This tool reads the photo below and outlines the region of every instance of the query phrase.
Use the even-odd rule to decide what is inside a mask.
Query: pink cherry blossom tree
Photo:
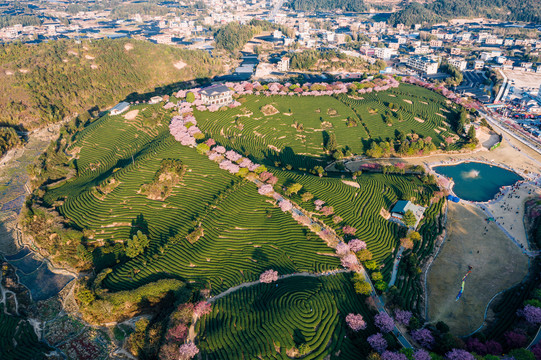
[[[197,316],[203,316],[210,313],[212,311],[212,307],[210,303],[206,301],[201,301],[197,303],[194,308],[194,314]]]
[[[274,270],[270,269],[265,271],[260,275],[260,282],[265,283],[270,283],[274,282],[278,280],[278,272]]]
[[[199,349],[197,347],[194,343],[188,343],[180,346],[179,351],[179,360],[187,360],[191,359],[199,353]]]
[[[349,246],[352,251],[357,252],[359,251],[367,248],[366,242],[362,241],[358,239],[353,239],[348,242],[348,244]]]
[[[367,325],[363,318],[362,315],[358,314],[349,313],[346,317],[346,320],[345,318],[347,325],[354,331],[365,330]]]

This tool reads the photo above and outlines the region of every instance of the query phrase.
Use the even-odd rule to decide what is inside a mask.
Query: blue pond
[[[514,172],[504,169],[500,167],[476,162],[469,162],[455,165],[443,166],[439,166],[432,168],[438,173],[448,178],[452,178],[454,182],[453,192],[461,199],[478,202],[483,202],[493,199],[502,186],[512,185],[523,178]]]

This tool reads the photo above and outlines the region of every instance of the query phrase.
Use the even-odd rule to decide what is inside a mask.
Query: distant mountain
[[[444,19],[476,17],[514,21],[534,22],[541,23],[541,1],[537,0],[436,0],[433,2],[424,4],[412,3],[402,10],[393,14],[388,21],[392,24],[404,23],[407,27],[417,23],[435,23]]]
[[[183,81],[214,76],[222,70],[220,60],[211,57],[207,52],[187,50],[130,39],[104,39],[77,43],[71,40],[53,41],[36,45],[29,45],[18,43],[0,45],[0,116],[0,125],[21,125],[27,128],[33,128],[58,121],[69,115],[86,113],[89,109],[102,109],[113,105],[135,92],[141,93],[152,92],[155,88]]]
[[[360,12],[365,11],[368,9],[363,0],[292,0],[288,3],[290,7],[295,10],[305,11],[324,10],[341,10],[351,12]]]

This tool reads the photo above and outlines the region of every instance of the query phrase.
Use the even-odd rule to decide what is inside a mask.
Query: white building
[[[201,99],[205,105],[227,105],[233,101],[232,96],[232,92],[227,86],[220,84],[216,84],[218,85],[213,85],[203,89],[200,91]]]
[[[122,102],[114,106],[110,111],[110,115],[118,115],[129,109],[130,105],[128,102]]]
[[[280,71],[284,72],[289,71],[290,62],[290,58],[288,57],[282,57],[280,61],[277,64],[277,70]]]
[[[377,58],[385,60],[389,60],[391,57],[395,52],[395,50],[388,48],[375,48],[374,54]]]
[[[407,65],[412,68],[420,71],[429,75],[437,73],[438,67],[438,62],[431,58],[418,56],[412,56],[408,58]]]
[[[451,65],[457,68],[461,71],[463,71],[465,70],[467,66],[467,62],[464,59],[460,58],[450,58],[448,61],[450,65]]]

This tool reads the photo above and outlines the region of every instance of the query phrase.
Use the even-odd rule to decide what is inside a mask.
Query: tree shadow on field
[[[288,165],[296,169],[302,168],[307,169],[312,169],[316,166],[326,166],[326,161],[314,158],[309,156],[296,154],[292,148],[286,145],[280,152],[273,150],[268,150],[263,152],[265,161],[268,165],[275,166],[275,163],[279,164],[278,166],[286,167]]]
[[[258,261],[258,263],[268,263],[269,259],[266,253],[260,248],[255,248],[252,253],[252,257],[253,259]]]
[[[306,338],[302,333],[300,329],[295,329],[293,332],[293,340],[294,342],[297,347],[305,343],[306,343]]]
[[[149,221],[145,220],[144,216],[141,212],[139,215],[137,215],[136,219],[132,220],[131,225],[130,234],[130,238],[137,234],[138,231],[140,231],[144,234],[148,235],[149,233],[148,222]]]

